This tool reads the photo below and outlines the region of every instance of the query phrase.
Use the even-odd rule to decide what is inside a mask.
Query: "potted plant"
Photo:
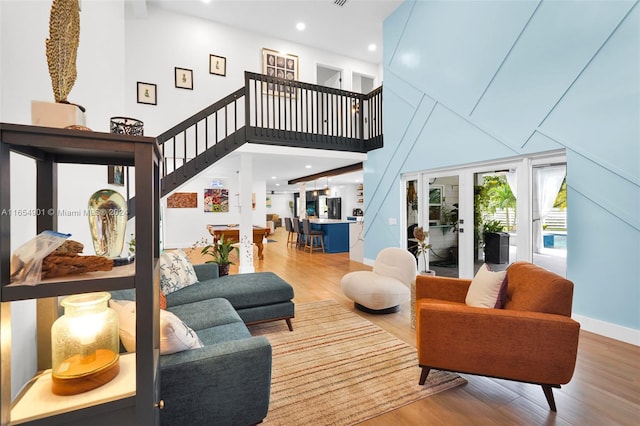
[[[234,249],[238,254],[240,250],[232,245],[236,242],[232,240],[225,240],[223,234],[220,239],[213,244],[206,245],[201,251],[201,254],[211,256],[213,260],[209,260],[204,263],[214,263],[218,264],[219,272],[220,276],[228,275],[230,265],[236,264],[230,260],[229,255]]]
[[[483,223],[484,254],[485,258],[485,262],[498,264],[501,263],[508,263],[509,259],[509,234],[504,232],[503,233],[504,227],[500,221],[496,220],[491,220]]]
[[[416,227],[413,231],[413,235],[418,241],[416,255],[422,254],[423,258],[423,269],[420,273],[427,274],[433,274],[433,272],[427,269],[427,255],[432,245],[425,243],[428,233],[423,227]]]

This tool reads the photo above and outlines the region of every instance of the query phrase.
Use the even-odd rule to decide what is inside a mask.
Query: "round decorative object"
[[[127,204],[122,195],[115,191],[110,189],[102,189],[94,193],[90,198],[88,203],[90,228],[95,252],[99,256],[105,256],[111,258],[116,258],[120,256],[122,252],[124,244],[128,215]]]
[[[52,392],[57,395],[73,395],[96,388],[116,377],[119,372],[119,347],[118,318],[116,312],[108,307],[109,292],[97,292],[68,296],[62,300],[61,304],[64,308],[64,314],[53,323],[51,330],[52,352]]]
[[[70,126],[66,126],[65,129],[75,130],[88,131],[92,131],[91,129],[85,126],[81,125],[68,125]]]
[[[139,120],[133,118],[123,117],[111,117],[110,122],[110,132],[114,134],[122,134],[134,136],[143,136],[143,122]]]

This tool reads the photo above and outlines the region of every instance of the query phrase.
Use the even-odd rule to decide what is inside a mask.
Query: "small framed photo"
[[[111,165],[108,168],[108,183],[113,185],[124,186],[125,180],[125,170],[124,166],[120,165],[115,166]]]
[[[187,69],[183,68],[175,67],[175,87],[178,88],[193,90],[193,73],[191,69]]]
[[[137,82],[137,102],[144,104],[157,105],[157,86],[156,84],[141,82]]]
[[[211,54],[210,55],[210,74],[218,75],[222,76],[226,76],[226,59],[227,58]]]

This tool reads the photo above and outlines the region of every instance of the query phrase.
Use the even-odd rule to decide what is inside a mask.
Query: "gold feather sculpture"
[[[49,71],[51,79],[55,102],[62,103],[68,103],[67,98],[76,80],[77,75],[76,64],[77,51],[79,43],[80,20],[79,13],[79,0],[53,0],[50,16],[49,31],[49,37],[46,41],[46,53]]]

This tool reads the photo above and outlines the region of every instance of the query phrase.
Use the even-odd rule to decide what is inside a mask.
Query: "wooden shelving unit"
[[[36,205],[37,211],[57,212],[57,163],[135,166],[136,222],[136,263],[113,270],[43,281],[35,285],[10,284],[11,214],[0,214],[0,425],[26,424],[33,425],[108,425],[159,425],[159,383],[158,368],[159,346],[159,285],[158,270],[159,244],[159,179],[162,160],[156,139],[113,134],[0,123],[0,212],[11,212],[10,193],[11,151],[36,160]],[[58,297],[72,294],[134,288],[136,293],[137,329],[137,353],[121,356],[121,371],[115,379],[99,388],[82,394],[66,397],[49,394],[47,364],[50,368],[50,328],[58,313]],[[38,366],[40,370],[13,401],[11,395],[11,303],[20,300],[37,300]],[[57,230],[57,215],[37,215],[35,235],[47,229]]]

